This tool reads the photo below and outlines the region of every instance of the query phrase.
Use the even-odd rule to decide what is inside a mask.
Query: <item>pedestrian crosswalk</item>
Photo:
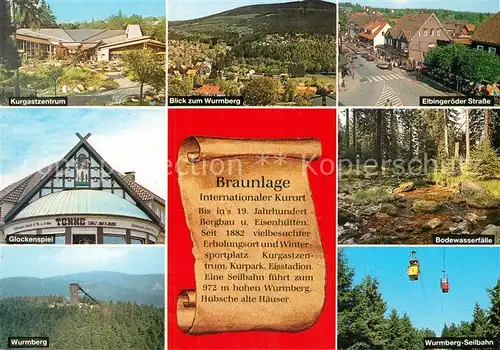
[[[371,83],[387,81],[394,80],[405,79],[404,75],[399,74],[395,73],[397,74],[389,74],[364,77],[359,80],[363,83]]]
[[[381,107],[385,106],[388,107],[392,107],[403,106],[403,104],[399,97],[391,86],[385,83],[384,84],[384,85],[381,96],[379,98],[376,104],[376,106]]]

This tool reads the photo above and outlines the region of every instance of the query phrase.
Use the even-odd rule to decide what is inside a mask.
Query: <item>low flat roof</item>
[[[38,29],[24,28],[19,28],[16,32],[17,34],[22,35],[50,40],[55,41],[53,40],[69,43],[87,43],[104,41],[109,38],[125,35],[125,30],[92,29],[79,29],[67,30],[59,28],[42,28]]]
[[[98,48],[105,48],[120,47],[130,45],[134,45],[140,43],[149,43],[157,46],[164,47],[166,48],[166,44],[156,40],[152,40],[150,36],[145,36],[141,37],[131,38],[111,43],[102,45]]]

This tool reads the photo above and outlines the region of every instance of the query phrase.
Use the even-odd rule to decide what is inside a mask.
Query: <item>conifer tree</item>
[[[13,69],[19,66],[19,58],[16,51],[14,42],[10,37],[14,31],[11,20],[10,15],[10,8],[8,0],[0,0],[0,69]]]
[[[492,288],[487,290],[490,297],[490,303],[491,305],[488,311],[488,322],[490,325],[488,332],[491,337],[496,339],[500,339],[500,279],[497,279],[496,285]]]
[[[386,304],[382,298],[382,296],[378,289],[378,281],[370,276],[366,276],[359,285],[354,288],[354,306],[352,311],[356,318],[351,326],[356,340],[369,344],[371,349],[383,349],[386,344],[384,337],[384,333],[385,323],[384,314],[386,310]]]
[[[352,312],[353,306],[354,306],[353,283],[354,270],[348,266],[348,262],[343,249],[339,249],[338,253],[337,296],[337,307],[338,329],[338,344],[339,348],[344,349],[349,348],[353,343],[353,336],[351,326],[355,316]]]
[[[471,331],[474,337],[486,337],[488,332],[488,318],[485,310],[481,308],[479,304],[476,301],[474,308],[473,315],[473,319],[471,323]]]

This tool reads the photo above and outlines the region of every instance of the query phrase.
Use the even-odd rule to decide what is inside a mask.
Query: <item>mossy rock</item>
[[[491,224],[487,226],[483,232],[481,232],[481,235],[494,235],[495,237],[495,242],[496,244],[500,244],[500,226],[496,226]]]
[[[429,213],[433,213],[438,212],[441,208],[441,203],[433,201],[423,200],[415,200],[412,205],[412,209],[414,212]]]
[[[397,193],[408,192],[414,190],[415,188],[415,183],[413,182],[404,182],[406,183],[402,183],[392,192]]]
[[[390,203],[382,203],[380,207],[380,211],[381,213],[385,213],[393,216],[397,215],[398,209],[396,206]]]
[[[427,230],[434,229],[442,225],[442,221],[438,218],[434,218],[430,220],[423,225],[422,229]]]
[[[338,223],[342,225],[346,223],[347,222],[352,222],[356,220],[356,218],[354,214],[348,210],[341,208],[340,207],[338,214]]]
[[[483,215],[479,215],[473,212],[469,212],[471,213],[467,213],[466,218],[469,221],[474,224],[478,222],[479,221],[483,221],[487,219],[487,217]]]
[[[360,189],[353,193],[353,199],[356,204],[364,205],[382,203],[386,203],[394,200],[394,196],[386,188],[380,187],[373,187],[366,189]]]
[[[494,209],[500,207],[500,199],[485,193],[481,194],[480,195],[479,193],[472,196],[467,199],[467,204],[471,207],[478,209]]]
[[[459,182],[459,190],[462,195],[466,197],[478,195],[478,194],[482,195],[486,193],[486,190],[479,184],[475,182],[467,180]]]

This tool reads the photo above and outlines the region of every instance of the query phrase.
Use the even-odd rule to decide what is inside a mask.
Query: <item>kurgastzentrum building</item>
[[[52,164],[8,186],[0,191],[0,243],[5,243],[10,235],[55,235],[55,244],[153,244],[164,243],[165,223],[165,200],[135,182],[135,172],[120,173],[114,170],[97,152],[88,142],[89,133],[85,138],[78,134],[80,141],[60,161]]]

